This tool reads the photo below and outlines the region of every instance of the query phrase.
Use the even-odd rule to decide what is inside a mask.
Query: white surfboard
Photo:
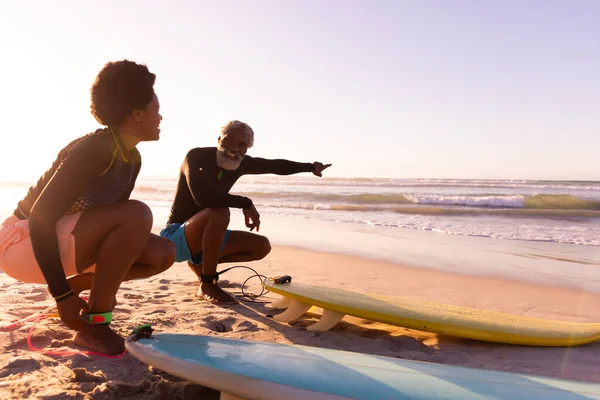
[[[292,400],[308,399],[321,400],[362,399],[368,400],[379,399],[479,400],[490,399],[571,400],[600,399],[600,384],[586,383],[518,374],[413,361],[312,347],[184,334],[157,334],[150,337],[136,340],[131,335],[126,342],[127,350],[143,362],[182,378],[221,392],[221,399]]]

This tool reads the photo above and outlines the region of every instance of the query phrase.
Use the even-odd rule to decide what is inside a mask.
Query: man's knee
[[[207,210],[208,218],[213,222],[219,223],[221,225],[228,226],[230,221],[230,212],[229,208],[211,208]]]
[[[256,248],[256,252],[259,260],[265,257],[270,253],[271,249],[271,245],[269,239],[263,236],[259,236]]]

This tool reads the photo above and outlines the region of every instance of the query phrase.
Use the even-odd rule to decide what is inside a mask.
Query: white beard
[[[227,151],[231,152],[233,151],[224,148],[219,144],[217,148],[216,159],[218,166],[223,169],[232,171],[238,169],[244,157],[236,153],[236,159],[229,158],[226,154]]]

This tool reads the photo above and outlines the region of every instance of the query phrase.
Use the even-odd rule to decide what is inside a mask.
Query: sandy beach
[[[314,346],[439,363],[516,372],[600,383],[600,372],[596,367],[600,347],[598,343],[571,348],[538,348],[486,343],[448,337],[347,317],[330,332],[314,333],[301,329],[314,317],[309,315],[289,324],[279,323],[265,316],[272,312],[262,303],[242,302],[238,305],[224,308],[195,299],[197,283],[187,265],[177,264],[164,273],[149,279],[124,283],[119,291],[113,326],[125,337],[137,324],[150,323],[157,332],[179,332]],[[600,320],[600,312],[597,307],[600,295],[573,289],[491,277],[463,275],[344,255],[316,252],[294,247],[276,246],[265,260],[247,264],[266,276],[291,274],[295,282],[310,283],[371,293],[400,296],[557,320],[590,322]],[[187,382],[141,363],[129,354],[117,360],[85,355],[53,357],[30,350],[26,340],[33,322],[29,322],[14,330],[0,333],[0,343],[3,349],[0,361],[0,396],[4,399],[36,398],[51,399],[114,399],[118,398],[153,399],[165,398],[174,399],[218,399],[217,392]],[[1,274],[0,283],[0,300],[4,306],[0,316],[1,325],[41,312],[52,302],[43,286],[19,283]],[[32,335],[32,344],[39,348],[58,350],[78,349],[71,341],[71,332],[56,319],[44,319],[37,324]],[[240,285],[250,274],[246,269],[235,269],[222,277],[222,285],[233,293],[240,294]],[[248,291],[257,292],[258,279],[248,282]],[[275,299],[278,295],[268,294],[259,301]]]

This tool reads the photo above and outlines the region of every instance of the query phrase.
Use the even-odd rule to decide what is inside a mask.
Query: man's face
[[[217,164],[222,168],[228,170],[234,170],[238,168],[248,149],[249,141],[248,135],[242,130],[236,129],[232,129],[219,138],[217,156]]]

